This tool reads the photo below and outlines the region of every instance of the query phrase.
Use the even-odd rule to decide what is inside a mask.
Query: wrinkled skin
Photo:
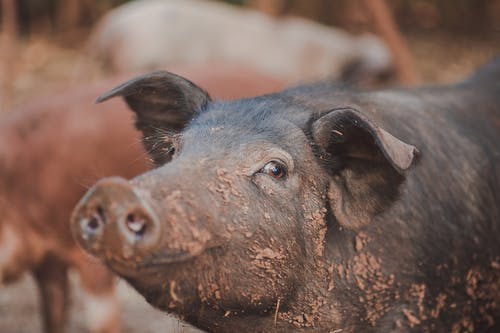
[[[134,128],[131,114],[126,111],[126,105],[118,99],[109,104],[96,105],[91,102],[104,88],[116,84],[116,80],[77,87],[64,93],[40,99],[4,115],[0,119],[0,246],[0,285],[14,282],[24,273],[31,271],[39,287],[45,332],[64,332],[69,298],[67,271],[71,268],[78,272],[83,289],[85,312],[89,330],[94,333],[120,332],[119,309],[113,295],[113,276],[102,264],[82,251],[71,236],[69,221],[72,209],[88,188],[100,178],[112,175],[130,178],[151,168],[151,163],[140,142],[139,132]],[[278,89],[282,84],[273,78],[248,69],[237,71],[235,67],[215,66],[208,68],[176,68],[182,72],[198,78],[215,96],[229,98],[248,96]]]
[[[327,84],[298,87],[276,94],[230,102],[212,102],[206,93],[191,82],[167,72],[157,72],[134,79],[101,96],[100,101],[122,95],[136,115],[136,126],[144,133],[144,142],[158,167],[128,182],[119,178],[102,179],[83,198],[73,213],[72,228],[78,242],[131,284],[155,307],[175,314],[199,328],[214,332],[283,332],[296,331],[337,332],[497,332],[500,327],[500,255],[499,172],[500,60],[495,60],[461,85],[392,91],[361,92]]]

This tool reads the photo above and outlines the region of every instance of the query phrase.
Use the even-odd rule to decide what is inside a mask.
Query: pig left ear
[[[378,214],[385,210],[398,196],[399,188],[405,177],[406,172],[414,162],[419,151],[413,146],[405,143],[379,127],[360,113],[352,109],[339,109],[331,111],[314,122],[312,126],[312,136],[319,151],[320,157],[332,175],[329,192],[329,198],[332,211],[339,223],[345,227],[352,229],[357,229],[366,225]]]
[[[120,85],[99,97],[95,102],[100,103],[117,96],[122,96],[128,105],[134,112],[136,116],[136,126],[143,134],[143,144],[157,165],[163,164],[171,160],[168,152],[171,148],[167,135],[181,131],[198,111],[202,110],[211,100],[207,92],[190,81],[182,77],[166,71],[158,71],[142,75]]]

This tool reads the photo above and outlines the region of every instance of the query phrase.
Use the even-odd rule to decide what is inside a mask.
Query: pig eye
[[[287,176],[287,169],[283,162],[277,161],[271,161],[266,164],[263,168],[259,170],[259,173],[266,174],[276,179],[281,179]]]

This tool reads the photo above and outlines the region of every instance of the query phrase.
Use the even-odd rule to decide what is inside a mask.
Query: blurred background
[[[72,84],[96,80],[110,74],[110,70],[89,56],[101,52],[91,42],[100,33],[109,33],[99,29],[110,10],[131,1],[119,0],[2,0],[2,37],[0,41],[0,80],[2,85],[1,110],[29,99]],[[414,69],[423,83],[450,82],[458,79],[500,50],[500,0],[386,0],[387,5],[391,10],[399,31],[405,39],[414,62]],[[233,0],[225,2],[235,7],[254,8],[274,17],[299,16],[358,35],[368,32],[377,33],[371,13],[364,4],[378,1],[352,0]],[[234,32],[234,27],[227,26],[220,29]],[[162,38],[162,32],[158,30],[156,38]],[[257,45],[255,51],[266,52]],[[115,50],[106,50],[107,56]],[[189,35],[183,37],[189,39],[194,37]],[[113,37],[105,36],[109,41]]]
[[[174,70],[180,66],[194,66],[201,68],[218,63],[233,63],[235,69],[251,67],[286,84],[325,78],[346,79],[373,87],[446,83],[457,81],[469,74],[474,68],[500,52],[500,0],[301,0],[239,0],[223,1],[195,0],[140,0],[136,1],[114,0],[1,0],[0,69],[0,113],[7,112],[43,96],[59,96],[69,89],[75,89],[110,78],[127,78],[135,74],[159,68]],[[31,279],[26,276],[20,283],[0,288],[0,332],[41,332],[36,290]],[[151,308],[122,283],[118,291],[124,310],[125,332],[180,332],[187,329]],[[71,332],[83,332],[84,323],[79,314],[79,297],[77,291],[72,298],[76,309],[72,315]]]

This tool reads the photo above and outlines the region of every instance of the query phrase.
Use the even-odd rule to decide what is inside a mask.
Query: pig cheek
[[[275,194],[274,186],[273,185],[272,180],[268,179],[268,176],[264,175],[256,175],[252,180],[259,188],[263,193],[269,196],[271,196]]]
[[[204,282],[198,286],[201,301],[217,309],[232,309],[236,311],[250,311],[264,313],[273,309],[278,299],[284,304],[290,298],[296,278],[295,273],[297,269],[295,259],[298,250],[295,242],[277,243],[260,245],[261,242],[256,242],[248,248],[246,252],[242,252],[241,249],[233,249],[221,259],[214,262],[211,274],[206,274]]]
[[[294,286],[298,280],[297,272],[304,271],[299,267],[304,260],[302,247],[297,234],[299,232],[297,222],[301,215],[301,211],[292,207],[301,207],[298,203],[288,196],[286,189],[270,184],[268,180],[263,180],[261,189],[266,192],[270,201],[266,200],[266,205],[255,203],[249,206],[254,208],[238,220],[237,230],[231,230],[233,236],[231,249],[223,260],[217,265],[217,276],[213,278],[209,292],[205,297],[213,300],[223,308],[235,309],[242,308],[248,311],[264,312],[274,308],[279,298],[281,304],[286,304],[287,300],[292,297]],[[273,204],[275,198],[278,205]]]

